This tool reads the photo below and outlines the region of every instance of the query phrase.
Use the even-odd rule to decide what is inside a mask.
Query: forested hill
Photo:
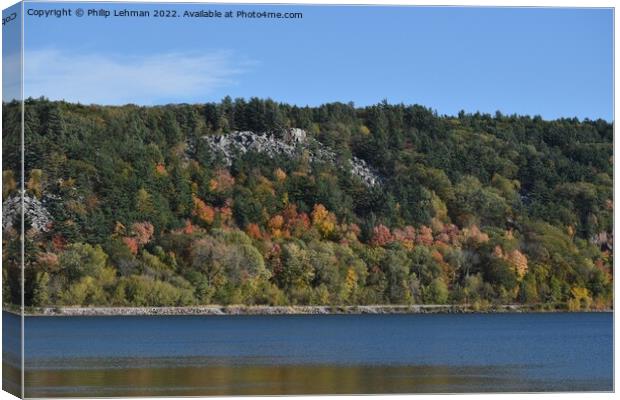
[[[546,121],[538,117],[459,113],[456,117],[440,116],[425,107],[386,103],[360,108],[340,103],[304,108],[257,99],[225,99],[220,104],[104,107],[29,99],[25,105],[26,237],[26,302],[30,305],[74,305],[303,304],[363,304],[456,303],[484,307],[494,303],[527,303],[574,309],[612,307],[613,125],[607,122],[571,119]],[[18,237],[18,194],[20,109],[17,103],[4,103],[3,108],[3,221],[5,302],[19,302]]]

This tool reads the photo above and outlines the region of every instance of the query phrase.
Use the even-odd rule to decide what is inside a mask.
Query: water
[[[103,396],[282,394],[435,393],[542,391],[613,391],[613,330],[611,313],[542,313],[535,314],[335,315],[330,316],[90,317],[27,317],[25,324],[26,397]],[[9,380],[15,354],[8,353],[6,338],[3,357],[5,380]],[[18,324],[20,318],[3,313],[4,324]]]

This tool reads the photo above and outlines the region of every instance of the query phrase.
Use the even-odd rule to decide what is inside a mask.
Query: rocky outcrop
[[[248,131],[236,131],[228,134],[213,136],[204,136],[203,138],[212,151],[221,155],[224,162],[230,166],[236,156],[251,152],[258,152],[273,157],[280,155],[288,157],[300,157],[305,150],[309,156],[311,162],[324,162],[337,163],[336,153],[316,140],[308,138],[304,130],[297,128],[291,128],[284,132],[281,140],[272,134],[264,133],[256,133]],[[346,169],[359,178],[367,185],[371,187],[380,184],[381,178],[365,161],[356,157],[352,158],[339,166]]]
[[[305,131],[301,129],[297,128],[293,128],[285,130],[284,135],[284,140],[289,142],[291,143],[295,143],[299,144],[307,142],[306,141],[307,136]]]
[[[591,238],[590,242],[596,245],[601,248],[601,250],[613,251],[613,233],[604,231],[598,233]]]
[[[24,193],[23,200],[24,219],[27,226],[38,231],[48,231],[51,225],[52,219],[50,214],[41,202],[36,198]],[[2,211],[2,223],[3,231],[19,222],[22,211],[22,198],[18,195],[12,195],[3,202]]]
[[[265,154],[271,157],[282,155],[292,157],[296,155],[296,148],[295,144],[276,139],[275,136],[264,133],[255,133],[248,131],[242,132],[233,132],[229,134],[214,136],[205,136],[204,139],[212,151],[222,156],[224,162],[230,167],[235,157],[253,151]]]

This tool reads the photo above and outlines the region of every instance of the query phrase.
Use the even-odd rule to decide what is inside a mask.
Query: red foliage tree
[[[371,239],[371,244],[377,246],[383,246],[391,242],[395,239],[391,233],[389,228],[382,224],[379,225],[374,227],[373,230],[373,235]]]
[[[429,246],[433,244],[433,238],[432,229],[429,227],[423,225],[420,229],[419,228],[418,234],[416,237],[416,243],[422,245]]]

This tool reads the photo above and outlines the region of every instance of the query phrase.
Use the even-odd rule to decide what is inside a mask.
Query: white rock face
[[[204,136],[203,138],[213,152],[221,154],[226,165],[230,166],[236,154],[243,154],[253,151],[265,154],[271,157],[282,155],[290,157],[299,157],[304,149],[309,151],[310,161],[330,162],[335,163],[337,158],[335,152],[313,139],[308,139],[305,131],[298,128],[292,128],[285,131],[282,140],[278,139],[273,135],[269,135],[265,133],[256,133],[248,131],[241,132],[237,131],[228,134],[216,136]],[[381,180],[378,174],[363,160],[353,156],[351,160],[347,160],[347,165],[340,166],[349,170],[351,174],[360,178],[367,186],[371,187],[380,184]],[[310,151],[310,143],[316,150]]]
[[[609,232],[603,231],[595,235],[591,238],[590,242],[606,250],[613,251],[613,232]]]
[[[24,194],[23,202],[25,218],[35,230],[44,232],[48,230],[52,221],[51,215],[39,200],[26,194]],[[3,231],[17,223],[21,217],[22,207],[21,197],[18,195],[14,195],[4,200],[2,207],[2,223]]]
[[[304,143],[306,140],[306,133],[304,130],[297,128],[291,128],[286,130],[284,136],[284,140],[293,143],[298,143],[296,144]]]
[[[263,133],[256,134],[249,131],[235,132],[229,134],[217,136],[205,136],[204,138],[212,151],[221,154],[226,164],[230,166],[234,158],[237,153],[244,154],[251,151],[254,151],[266,154],[272,157],[279,155],[295,156],[295,145],[275,138],[274,136]]]

